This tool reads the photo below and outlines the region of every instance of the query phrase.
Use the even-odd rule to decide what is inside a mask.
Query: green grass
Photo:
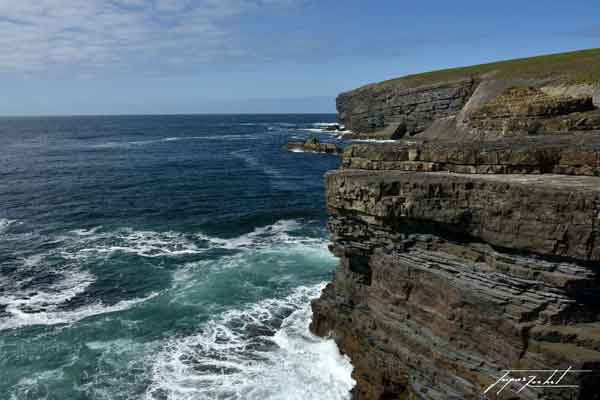
[[[551,77],[565,83],[600,83],[600,49],[593,49],[504,61],[466,67],[454,68],[411,75],[365,86],[361,89],[384,87],[390,85],[402,84],[411,87],[471,77],[478,77],[487,74],[497,79],[544,78]]]

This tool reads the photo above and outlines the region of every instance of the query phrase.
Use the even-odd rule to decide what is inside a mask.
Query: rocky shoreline
[[[310,138],[305,141],[300,141],[290,142],[284,147],[286,151],[294,152],[298,152],[317,153],[335,155],[341,155],[343,150],[333,143],[324,143],[315,138]]]
[[[405,82],[343,94],[338,98],[339,120],[358,134],[391,130],[411,139],[393,144],[352,144],[343,152],[341,169],[326,174],[326,197],[333,252],[341,259],[332,281],[312,305],[314,314],[311,329],[315,334],[332,337],[354,365],[354,400],[425,399],[548,399],[591,400],[600,398],[600,126],[598,122],[597,93],[577,86],[559,92],[548,89],[559,81],[547,78],[522,85],[476,78],[440,82],[423,87],[407,87]],[[593,371],[568,376],[573,387],[525,387],[517,394],[518,385],[501,392],[483,392],[508,370],[567,370]]]

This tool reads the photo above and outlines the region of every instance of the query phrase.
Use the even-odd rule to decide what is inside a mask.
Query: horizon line
[[[267,113],[263,112],[257,113],[251,113],[246,113],[150,113],[128,114],[127,113],[121,114],[90,114],[86,113],[78,114],[43,114],[21,115],[0,115],[0,118],[59,118],[82,117],[131,117],[154,116],[223,116],[227,115],[231,116],[264,115],[336,115],[338,112],[305,112],[291,113],[277,112]]]

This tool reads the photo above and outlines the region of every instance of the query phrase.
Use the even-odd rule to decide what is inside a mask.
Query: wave
[[[349,141],[354,142],[360,142],[379,143],[395,143],[399,142],[397,140],[385,139],[352,139]]]
[[[23,312],[19,310],[11,309],[6,310],[11,314],[11,318],[0,319],[0,331],[10,329],[20,328],[25,326],[38,325],[45,325],[49,326],[54,325],[74,323],[89,317],[128,310],[136,305],[147,301],[157,296],[158,292],[145,297],[121,301],[112,305],[105,305],[101,302],[78,308],[72,311],[44,311],[35,313]]]
[[[167,137],[149,140],[120,142],[109,142],[92,145],[88,147],[99,149],[122,148],[132,148],[149,145],[172,142],[185,141],[208,140],[235,141],[233,140],[256,140],[257,137],[246,135],[211,135],[209,136],[191,136],[171,137]]]
[[[340,354],[333,340],[323,340],[311,334],[308,329],[311,318],[310,299],[317,297],[324,287],[320,285],[296,288],[288,297],[280,299],[268,299],[239,309],[227,311],[206,324],[198,335],[171,341],[155,359],[152,371],[152,383],[146,393],[146,400],[159,399],[180,400],[225,398],[230,399],[319,399],[348,399],[350,391],[355,384],[351,377],[352,367],[348,359]]]
[[[0,218],[0,233],[4,233],[5,232],[13,225],[18,222],[15,220],[13,220],[4,218]]]
[[[323,127],[336,126],[340,125],[339,123],[335,122],[318,122],[313,124],[313,126],[319,127]]]
[[[95,282],[95,276],[89,272],[76,269],[59,271],[61,278],[52,283],[34,287],[27,290],[23,290],[33,278],[26,279],[18,283],[18,287],[12,291],[4,290],[5,294],[0,297],[0,308],[5,316],[0,317],[0,331],[34,325],[52,325],[72,323],[91,316],[125,310],[138,303],[147,300],[151,297],[124,301],[108,306],[101,303],[95,303],[72,310],[66,310],[62,308],[72,299],[86,291],[89,286]],[[35,255],[24,260],[24,266],[33,267],[41,262],[42,256]]]
[[[231,250],[250,249],[269,247],[276,245],[309,245],[323,248],[327,248],[327,241],[322,238],[315,238],[304,236],[299,236],[291,235],[292,232],[300,230],[302,226],[301,222],[297,220],[280,220],[273,224],[263,227],[258,227],[251,232],[234,238],[227,239],[212,237],[202,234],[196,234],[200,239],[208,241],[211,245],[225,249]]]
[[[234,251],[228,255],[221,255],[218,262],[211,258],[195,265],[189,262],[174,272],[173,282],[187,281],[191,269],[198,267],[203,269],[201,276],[207,272],[206,268],[216,266],[225,268],[243,266],[248,260],[244,257],[260,252],[264,253],[292,249],[303,254],[332,257],[327,250],[327,240],[321,237],[312,237],[301,234],[304,226],[299,220],[280,220],[273,224],[257,228],[249,233],[230,238],[210,236],[203,233],[157,232],[124,228],[104,232],[101,227],[74,230],[56,240],[60,245],[58,249],[44,253],[32,254],[22,259],[22,278],[18,281],[6,281],[0,288],[0,330],[15,328],[31,325],[53,325],[75,322],[90,316],[124,310],[151,297],[123,301],[111,306],[100,303],[93,303],[71,310],[65,310],[65,306],[74,298],[83,294],[96,280],[96,275],[81,269],[86,263],[124,253],[146,258],[194,256],[217,250]],[[65,261],[60,268],[53,267],[50,273],[45,265],[46,258],[55,258],[59,256]],[[34,283],[34,278],[48,276],[45,283]]]
[[[304,128],[303,131],[305,131],[313,133],[325,133],[328,132],[324,130],[319,128]]]
[[[82,230],[71,231],[71,233],[78,236],[75,248],[64,250],[61,255],[69,259],[78,259],[102,256],[109,256],[115,253],[127,253],[149,258],[162,257],[174,257],[204,253],[205,249],[199,247],[193,240],[192,236],[185,234],[171,231],[161,232],[137,230],[130,228],[122,228],[115,231],[99,232],[100,227],[88,231]]]
[[[61,255],[68,259],[84,259],[90,257],[109,256],[115,253],[128,253],[147,258],[166,257],[176,257],[202,254],[216,249],[239,250],[284,244],[296,244],[317,245],[326,249],[326,243],[325,239],[293,235],[294,232],[301,230],[303,226],[299,220],[280,220],[271,225],[255,228],[252,232],[231,238],[224,238],[207,235],[201,232],[197,233],[184,233],[172,231],[157,232],[155,231],[135,230],[131,228],[123,228],[113,231],[101,232],[99,227],[88,230],[75,230],[70,232],[74,236],[67,236],[62,239],[67,242],[75,242],[72,248],[62,250]]]

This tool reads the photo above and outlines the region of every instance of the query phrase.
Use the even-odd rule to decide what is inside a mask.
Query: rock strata
[[[508,173],[513,174],[538,174],[547,173],[571,175],[600,176],[600,135],[595,133],[576,135],[561,135],[530,137],[515,137],[491,141],[481,141],[479,137],[455,142],[441,142],[378,144],[356,144],[347,147],[342,160],[343,166],[348,169],[385,170],[414,171],[429,172],[444,171],[461,173],[498,174]]]
[[[508,89],[471,114],[467,122],[470,126],[484,131],[500,133],[502,135],[526,135],[548,133],[561,133],[573,131],[600,130],[600,112],[593,112],[595,108],[591,95],[574,97],[566,96],[551,96],[538,89],[531,87]]]
[[[600,332],[600,290],[597,264],[600,260],[600,185],[596,177],[545,175],[470,175],[447,173],[384,172],[341,170],[327,174],[327,203],[331,216],[332,250],[341,260],[333,281],[313,303],[314,319],[311,328],[317,334],[334,338],[342,351],[352,359],[356,384],[354,399],[443,399],[514,398],[514,391],[507,391],[505,396],[484,396],[483,391],[502,375],[504,369],[555,369],[572,367],[579,370],[596,369],[597,374],[584,374],[575,378],[579,388],[562,391],[554,389],[526,389],[518,395],[525,399],[594,399],[600,392],[600,343],[595,333]]]
[[[525,83],[480,81],[481,77],[412,87],[403,81],[374,85],[340,95],[338,101],[339,119],[358,134],[390,130],[405,135],[399,143],[351,145],[343,151],[341,169],[326,174],[326,197],[332,243],[330,249],[341,261],[320,298],[313,301],[312,332],[333,338],[354,365],[354,400],[429,399],[513,399],[600,400],[600,127],[598,123],[597,96],[588,88],[551,87],[553,79],[530,80]],[[543,381],[553,379],[539,370],[569,370],[587,371],[567,374],[564,387],[507,382],[506,390],[487,390],[510,370],[534,370]]]
[[[474,83],[472,79],[465,79],[456,81],[416,87],[407,87],[399,85],[381,87],[377,86],[368,86],[357,91],[347,92],[337,97],[337,107],[340,121],[346,128],[357,134],[369,137],[374,133],[376,138],[381,138],[381,131],[385,132],[385,128],[393,124],[397,124],[403,127],[403,134],[410,136],[422,132],[432,124],[435,119],[457,114],[468,100],[474,89]]]

